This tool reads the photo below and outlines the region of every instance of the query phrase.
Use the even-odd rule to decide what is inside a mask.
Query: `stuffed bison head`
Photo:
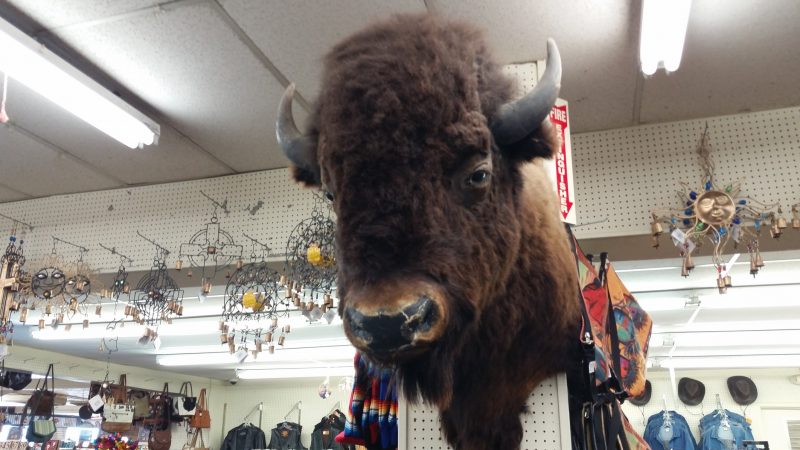
[[[338,293],[345,332],[353,345],[374,362],[396,366],[407,396],[420,395],[440,408],[448,440],[464,448],[498,448],[493,445],[520,444],[519,416],[528,394],[542,379],[564,367],[567,344],[578,324],[576,269],[559,216],[556,199],[539,159],[551,157],[559,142],[547,118],[560,88],[561,62],[555,43],[548,41],[547,71],[534,90],[521,99],[512,100],[513,86],[493,61],[480,32],[469,26],[427,16],[398,16],[353,35],[334,47],[326,58],[321,90],[306,133],[297,130],[291,110],[294,87],[288,87],[279,108],[277,136],[299,182],[323,189],[332,200],[337,218]],[[491,432],[484,430],[486,418],[516,422]],[[474,429],[479,427],[486,436],[476,439]]]

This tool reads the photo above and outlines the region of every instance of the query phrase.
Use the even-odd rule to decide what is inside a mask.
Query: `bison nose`
[[[380,308],[372,314],[361,313],[357,308],[348,307],[345,311],[345,321],[352,337],[362,346],[369,351],[376,354],[385,354],[409,348],[431,331],[440,319],[440,314],[434,300],[427,296],[422,296],[392,312]]]

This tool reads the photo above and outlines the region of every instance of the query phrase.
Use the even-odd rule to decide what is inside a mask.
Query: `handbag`
[[[150,398],[147,392],[139,390],[131,390],[129,394],[129,402],[133,408],[133,416],[134,420],[140,420],[148,417],[150,413],[149,407],[150,405]]]
[[[118,384],[112,384],[108,389],[110,397],[113,399],[114,403],[127,403],[128,401],[127,382],[125,374],[122,374]]]
[[[44,443],[50,440],[56,432],[56,428],[54,420],[51,417],[46,419],[38,419],[32,420],[28,427],[26,434],[26,440],[29,442]]]
[[[55,398],[54,387],[54,375],[53,364],[50,364],[47,372],[44,377],[38,381],[35,389],[26,403],[25,409],[31,411],[31,416],[42,416],[48,418],[52,416]]]
[[[101,426],[102,430],[108,432],[119,432],[128,431],[131,429],[133,420],[133,409],[127,404],[107,404],[103,413],[104,420]]]
[[[195,411],[195,415],[191,417],[190,422],[191,426],[198,429],[211,427],[211,420],[207,405],[206,394],[206,389],[202,388],[199,394],[197,406]]]
[[[148,450],[169,450],[171,445],[171,430],[168,425],[167,428],[162,430],[154,429],[151,430],[148,439]]]
[[[23,389],[31,382],[32,376],[31,371],[23,371],[11,369],[6,369],[4,361],[2,363],[2,376],[0,376],[0,386],[14,390],[19,390]]]
[[[203,436],[202,429],[198,428],[194,432],[191,441],[187,442],[183,447],[183,450],[209,450],[209,448],[205,446],[205,444]],[[199,437],[201,446],[199,448],[197,445],[198,435]]]
[[[179,392],[180,396],[173,399],[173,404],[176,411],[177,409],[177,414],[182,417],[189,417],[194,416],[196,410],[197,398],[193,396],[193,391],[191,382],[184,382]]]

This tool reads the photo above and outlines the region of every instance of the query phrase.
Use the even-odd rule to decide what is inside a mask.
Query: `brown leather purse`
[[[163,430],[153,429],[150,432],[148,439],[148,450],[169,450],[171,445],[171,440],[172,434],[171,430],[168,425],[167,428]]]
[[[48,370],[44,378],[39,380],[34,391],[29,398],[26,404],[25,409],[31,411],[31,416],[51,417],[53,413],[55,400],[54,385],[54,373],[53,364],[49,364]]]
[[[206,394],[206,390],[204,387],[200,392],[198,398],[197,406],[195,411],[195,415],[190,418],[190,423],[192,427],[198,429],[211,427],[211,420],[207,404]]]
[[[128,402],[128,394],[126,374],[121,374],[118,384],[112,384],[109,388],[109,392],[111,397],[116,404]]]

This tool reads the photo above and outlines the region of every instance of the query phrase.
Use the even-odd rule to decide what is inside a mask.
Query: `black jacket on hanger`
[[[263,449],[267,448],[265,434],[261,429],[249,423],[244,423],[230,430],[227,434],[222,445],[221,450],[250,450]]]
[[[302,427],[298,424],[284,421],[278,424],[272,429],[270,441],[266,448],[272,450],[308,450],[302,444],[300,439]]]
[[[344,430],[344,418],[339,411],[323,418],[315,427],[311,435],[311,441],[310,450],[326,450],[330,449],[337,450],[344,450],[345,447],[335,441],[335,436]]]

